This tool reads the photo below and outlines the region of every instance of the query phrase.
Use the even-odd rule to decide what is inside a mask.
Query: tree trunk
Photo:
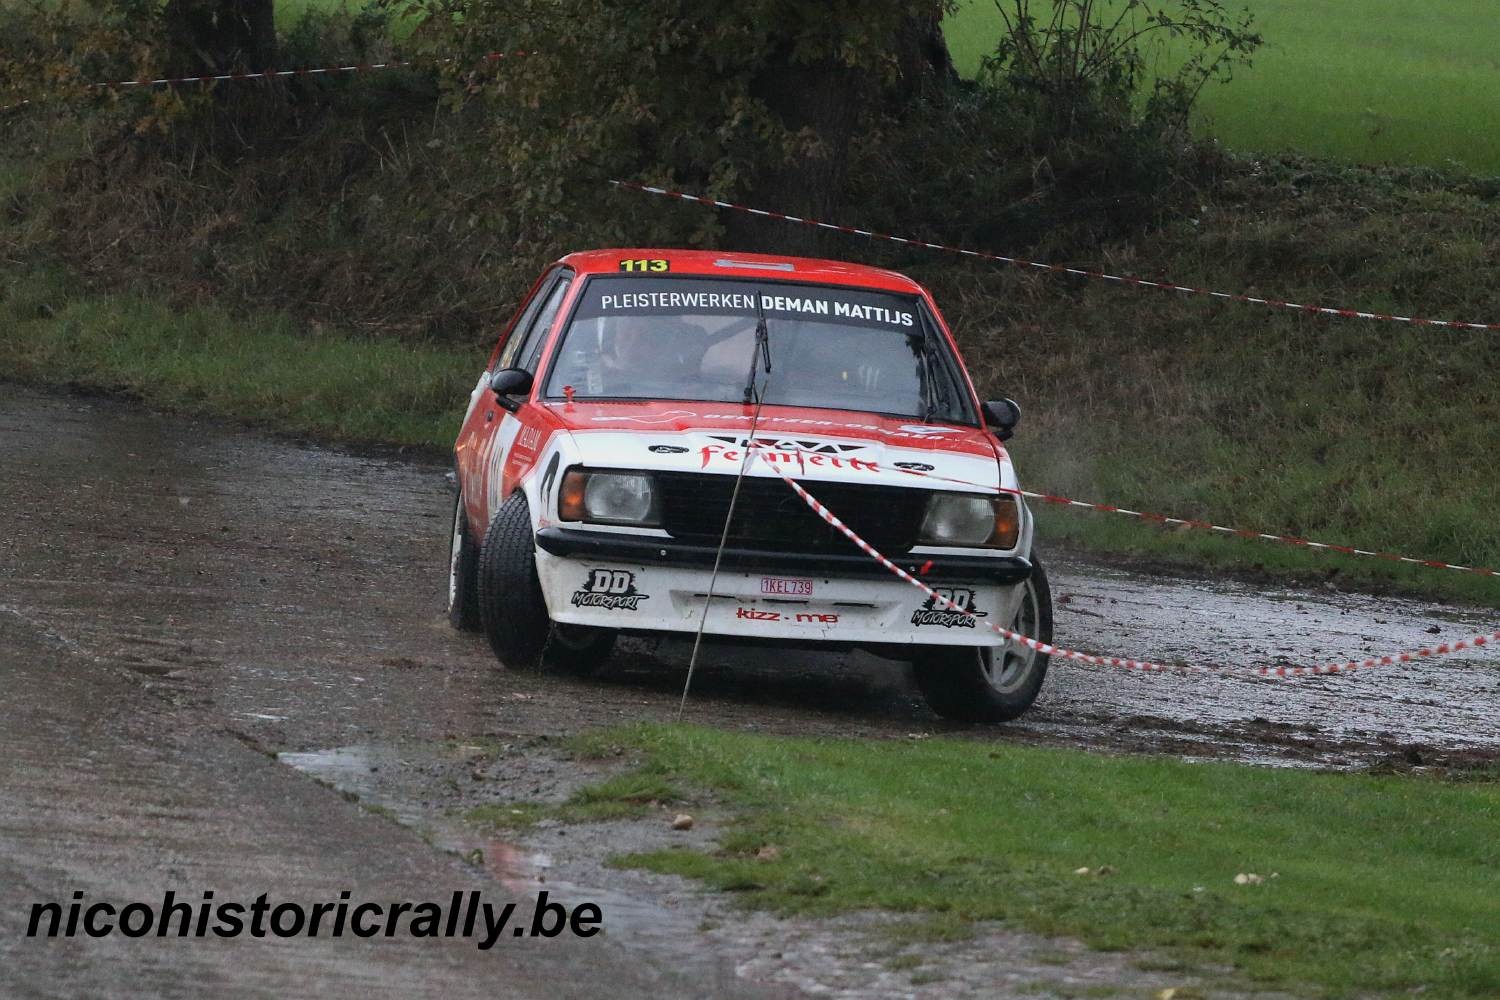
[[[827,64],[795,65],[778,60],[779,65],[767,66],[753,92],[793,133],[804,129],[818,138],[815,153],[797,158],[785,166],[764,168],[751,181],[747,199],[753,205],[806,218],[826,219],[837,204],[845,176],[848,144],[863,113],[871,106],[870,82],[845,67]],[[813,226],[793,227],[782,222],[769,232],[764,220],[737,214],[726,221],[731,245],[797,255],[820,256],[824,234]]]
[[[188,75],[205,73],[250,72],[276,68],[276,40],[274,20],[274,0],[168,0],[163,12],[167,27],[174,68]]]
[[[899,89],[903,98],[908,99],[929,96],[944,87],[958,83],[960,78],[952,60],[941,26],[941,11],[935,11],[927,15],[908,18],[898,34],[895,51],[900,74]]]
[[[928,95],[958,79],[940,27],[940,12],[907,19],[891,42],[899,74],[891,89],[867,75],[833,63],[795,65],[788,59],[770,60],[753,91],[792,131],[806,129],[819,138],[817,151],[786,166],[766,169],[752,180],[746,196],[748,204],[802,217],[827,221],[841,207],[849,142],[885,97],[903,103]],[[728,243],[734,247],[809,256],[837,255],[839,246],[828,231],[809,226],[799,227],[737,214],[726,220]]]

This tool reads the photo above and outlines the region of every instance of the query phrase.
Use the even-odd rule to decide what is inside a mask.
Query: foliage
[[[1153,125],[1186,128],[1188,115],[1204,85],[1211,80],[1228,81],[1236,65],[1248,62],[1262,38],[1250,30],[1252,19],[1248,9],[1233,19],[1218,0],[994,0],[1005,28],[994,53],[984,61],[981,75],[1002,85],[1012,96],[1023,103],[1043,137],[1051,141],[1086,136],[1093,139],[1135,120],[1138,93],[1149,80],[1152,90],[1144,105],[1143,121]],[[1153,43],[1168,40],[1184,44],[1189,54],[1172,74],[1148,75],[1147,55]]]
[[[861,205],[867,226],[920,234],[935,241],[1066,256],[1173,216],[1214,179],[1222,164],[1212,145],[1191,139],[1185,123],[1199,91],[1209,79],[1225,79],[1259,44],[1247,17],[1231,21],[1216,0],[1162,3],[1151,0],[995,0],[1004,30],[978,81],[890,110],[878,127],[856,142],[849,203]],[[1158,35],[1187,55],[1172,76],[1148,76],[1147,57]]]
[[[608,244],[707,244],[721,236],[714,216],[662,205],[624,207],[606,180],[623,177],[699,189],[722,197],[745,193],[756,181],[807,162],[831,163],[839,153],[827,132],[798,123],[795,104],[778,89],[791,78],[857,90],[848,120],[862,122],[883,89],[900,82],[894,43],[903,24],[932,10],[931,0],[845,0],[819,5],[773,0],[624,2],[620,0],[423,0],[414,43],[430,58],[455,57],[444,66],[447,99],[454,109],[479,101],[484,111],[470,121],[483,132],[489,175],[485,215],[535,261],[538,251]],[[828,89],[808,86],[802,102],[816,101]],[[500,61],[484,58],[496,51],[511,54]]]
[[[89,83],[102,80],[138,79],[155,75],[161,64],[163,31],[160,0],[29,0],[25,3],[0,7],[0,38],[6,40],[0,50],[0,107],[24,100],[69,100],[92,92]]]

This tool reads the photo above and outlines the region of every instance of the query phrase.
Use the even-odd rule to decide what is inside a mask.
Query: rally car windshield
[[[602,277],[590,279],[563,335],[544,394],[554,398],[743,402],[756,350],[756,327],[762,313],[766,321],[773,370],[756,375],[756,390],[767,404],[877,412],[903,417],[973,424],[974,416],[946,342],[913,297],[841,287],[711,279]]]

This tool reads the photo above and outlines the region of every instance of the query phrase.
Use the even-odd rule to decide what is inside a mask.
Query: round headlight
[[[643,524],[655,521],[655,499],[650,478],[645,475],[600,473],[589,474],[583,497],[585,511],[589,520],[627,524]]]

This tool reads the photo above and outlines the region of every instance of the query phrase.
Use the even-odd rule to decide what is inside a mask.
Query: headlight
[[[651,477],[637,473],[597,472],[574,468],[568,471],[563,478],[559,501],[559,515],[562,520],[640,526],[657,526],[660,521],[658,505]]]
[[[1013,549],[1018,542],[1020,530],[1020,512],[1015,496],[1003,495],[995,497],[953,493],[934,493],[930,500],[918,540],[920,544]]]

